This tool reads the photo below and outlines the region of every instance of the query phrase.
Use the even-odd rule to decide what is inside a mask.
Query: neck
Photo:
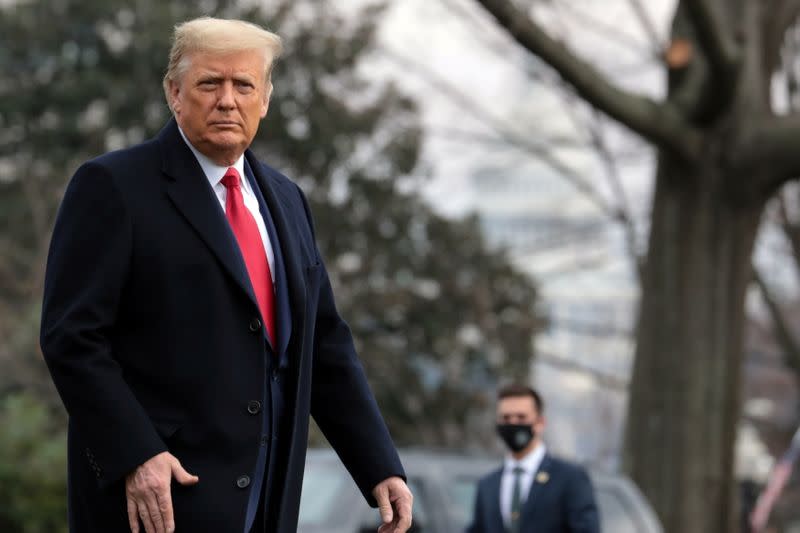
[[[237,153],[230,152],[218,153],[208,153],[198,150],[211,160],[211,161],[220,166],[228,167],[233,166],[242,154],[237,152]]]

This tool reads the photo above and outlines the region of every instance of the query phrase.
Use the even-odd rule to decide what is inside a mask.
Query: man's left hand
[[[377,502],[383,524],[378,528],[378,533],[406,533],[411,526],[412,518],[413,495],[404,481],[398,477],[390,477],[380,483],[371,491]]]

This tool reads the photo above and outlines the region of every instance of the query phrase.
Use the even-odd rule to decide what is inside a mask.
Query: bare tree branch
[[[508,146],[507,141],[491,133],[484,133],[446,126],[436,126],[426,129],[426,133],[435,136],[447,139],[457,139],[469,142],[475,142],[485,145]],[[572,149],[586,149],[592,147],[586,143],[579,140],[574,137],[557,135],[547,135],[542,137],[540,145],[546,145],[554,149],[559,149],[563,148]]]
[[[715,3],[710,0],[685,0],[689,13],[696,28],[696,35],[707,54],[715,70],[729,75],[735,72],[740,62],[740,49],[734,39],[734,33],[729,26],[717,8]]]
[[[760,178],[753,184],[755,189],[764,193],[774,191],[784,183],[800,174],[800,151],[796,145],[800,137],[800,113],[793,113],[785,116],[775,116],[755,121],[750,130],[750,136],[742,144],[737,156],[740,168],[745,170],[753,169]],[[762,172],[766,168],[770,172]]]
[[[493,131],[505,142],[532,155],[555,171],[560,176],[569,182],[605,215],[613,218],[616,214],[616,209],[609,205],[597,189],[578,172],[560,159],[554,154],[551,146],[524,136],[512,130],[457,88],[419,63],[403,56],[385,47],[379,48],[387,57],[400,64],[405,68],[417,72],[425,81],[444,94],[462,109],[470,113]]]
[[[796,372],[800,372],[800,346],[792,334],[778,303],[755,265],[753,267],[753,278],[759,288],[763,299],[769,311],[771,319],[775,329],[776,336],[784,352],[784,356],[785,364]]]
[[[508,0],[477,0],[508,32],[517,42],[551,66],[591,104],[662,148],[670,150],[687,159],[693,159],[698,155],[701,134],[686,122],[676,106],[670,103],[659,103],[645,97],[626,92],[613,85],[593,66],[577,57],[563,44],[554,40],[535,22],[519,10]]]
[[[594,33],[629,49],[641,53],[642,51],[642,44],[636,37],[625,32],[620,29],[619,25],[615,25],[604,22],[576,7],[572,1],[555,3],[555,5],[565,14],[565,18],[570,17],[588,30]]]
[[[778,210],[780,218],[780,224],[784,234],[790,244],[792,251],[792,255],[795,261],[797,267],[797,271],[800,272],[800,224],[791,220],[788,212],[785,197],[782,193],[778,198]]]
[[[474,27],[472,33],[483,40],[485,49],[489,50],[503,60],[516,66],[527,76],[538,82],[548,82],[542,74],[545,69],[532,68],[531,62],[523,66],[518,62],[510,60],[510,48],[500,39],[494,38],[490,38],[488,33],[484,31],[484,22],[477,17],[470,9],[466,8],[464,3],[453,0],[438,0],[442,5],[453,14],[461,18]]]
[[[628,252],[639,281],[641,283],[644,264],[644,259],[638,251],[635,220],[622,182],[616,158],[610,149],[600,129],[600,117],[596,121],[589,125],[589,129],[592,143],[605,168],[605,175],[617,200],[618,210],[618,215],[616,219],[622,226],[625,233]]]
[[[603,165],[605,178],[609,183],[612,193],[617,200],[611,220],[620,224],[624,232],[630,260],[640,281],[643,265],[643,259],[638,252],[635,218],[629,204],[621,179],[619,169],[620,157],[612,151],[606,140],[602,127],[603,118],[596,108],[590,108],[591,120],[581,120],[576,110],[582,108],[580,98],[566,86],[560,93],[565,102],[564,105],[565,113],[571,120],[576,129],[584,129],[587,133],[590,145],[597,155]]]
[[[562,356],[544,353],[540,351],[537,355],[536,364],[549,366],[564,371],[576,372],[591,377],[599,385],[606,389],[627,390],[628,382],[626,379],[595,369],[577,361],[568,359]]]

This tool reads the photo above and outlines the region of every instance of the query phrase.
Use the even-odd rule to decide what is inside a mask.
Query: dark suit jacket
[[[520,527],[520,533],[600,533],[599,518],[591,483],[584,469],[546,454],[532,483],[527,500],[523,506]],[[500,509],[501,468],[484,477],[479,483],[474,508],[473,523],[467,528],[467,533],[501,533],[505,531]]]
[[[261,445],[269,446],[270,466],[267,500],[270,532],[295,533],[310,415],[314,417],[369,501],[371,488],[386,477],[405,474],[356,355],[349,329],[337,312],[327,273],[318,251],[308,205],[299,188],[283,175],[256,160],[250,150],[244,154],[273,220],[285,272],[286,288],[291,327],[282,340],[279,315],[278,345],[285,345],[287,368],[265,379],[276,355],[266,340],[245,267],[222,210],[197,161],[172,120],[156,138],[126,150],[106,154],[81,166],[67,187],[54,230],[47,267],[42,315],[41,344],[46,362],[69,415],[69,500],[71,532],[110,533],[128,531],[123,477],[151,457],[167,449],[201,480],[193,487],[172,486],[178,532],[242,532],[249,491],[242,478],[253,473]],[[267,390],[272,379],[281,381],[282,422],[267,429],[253,402],[271,397]]]

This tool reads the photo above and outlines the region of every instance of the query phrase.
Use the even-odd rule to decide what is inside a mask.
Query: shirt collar
[[[527,475],[531,475],[537,472],[543,460],[547,450],[544,443],[540,443],[535,449],[519,460],[510,455],[507,455],[505,460],[504,467],[505,471],[510,472],[516,467],[521,467]]]
[[[229,166],[219,166],[194,147],[184,134],[183,130],[179,127],[179,131],[182,137],[195,156],[212,188],[218,184],[224,176]],[[239,172],[240,177],[244,177],[244,155],[242,154],[232,166]],[[247,187],[247,183],[245,179],[243,186]]]

